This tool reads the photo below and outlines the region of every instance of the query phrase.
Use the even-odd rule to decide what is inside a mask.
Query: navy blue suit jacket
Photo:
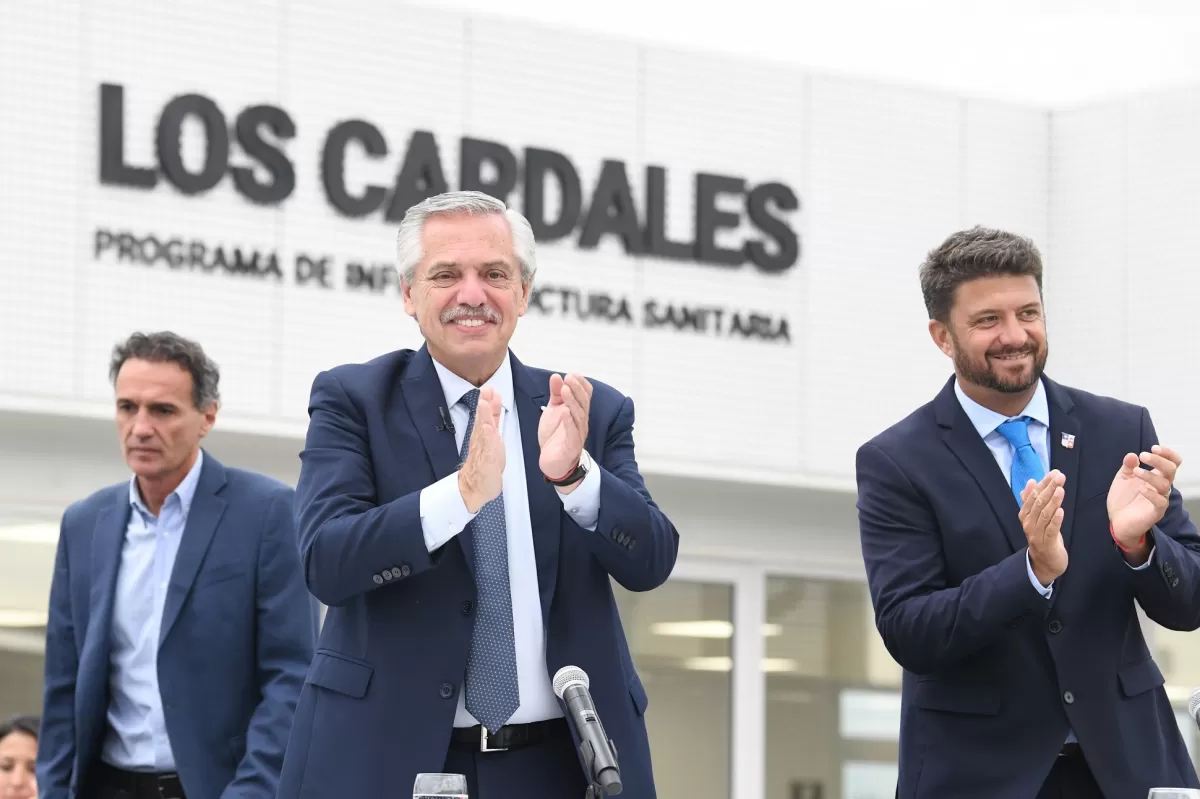
[[[329,607],[314,660],[300,698],[278,798],[395,796],[411,789],[416,773],[443,769],[472,634],[475,591],[472,537],[464,531],[430,555],[426,548],[419,512],[420,491],[457,469],[455,436],[439,429],[444,395],[428,350],[392,352],[365,364],[346,365],[318,375],[312,388],[309,428],[296,499],[302,558],[309,589]],[[551,372],[526,367],[511,357],[514,392],[520,422],[549,675],[568,664],[587,671],[598,714],[619,751],[625,798],[654,797],[650,755],[643,716],[648,700],[631,661],[609,578],[634,591],[654,589],[668,578],[676,559],[678,534],[645,489],[634,456],[632,402],[607,385],[594,381],[586,448],[602,471],[598,528],[592,532],[575,525],[539,471],[538,421],[548,393]],[[537,774],[529,775],[529,796],[537,796]]]
[[[1181,631],[1200,628],[1200,536],[1174,490],[1166,514],[1153,531],[1155,551],[1149,569],[1133,571],[1111,539],[1105,505],[1109,488],[1125,453],[1147,451],[1158,441],[1147,409],[1045,381],[1049,405],[1051,466],[1066,475],[1062,532],[1070,563],[1047,601],[1034,589],[1027,575],[1025,539],[1009,482],[956,398],[952,378],[934,400],[860,448],[857,455],[858,503],[862,547],[877,626],[887,648],[903,670],[899,797],[1034,797],[1072,728],[1096,779],[1108,797],[1144,797],[1152,786],[1199,786],[1163,687],[1164,679],[1143,638],[1135,605],[1161,626]],[[1075,435],[1073,448],[1062,446],[1063,434]]]
[[[177,771],[188,799],[273,799],[297,698],[315,648],[319,609],[304,584],[297,553],[291,488],[262,475],[224,467],[206,452],[169,584],[161,624],[157,670],[165,720]],[[63,516],[50,598],[45,661],[45,692],[38,765],[39,795],[44,799],[87,796],[107,726],[111,620],[118,569],[131,508],[128,482],[121,482],[71,505]]]

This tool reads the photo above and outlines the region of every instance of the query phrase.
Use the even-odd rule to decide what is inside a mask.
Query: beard
[[[1040,348],[1035,342],[1031,342],[1022,347],[987,353],[981,361],[971,359],[951,334],[955,349],[954,361],[955,369],[962,378],[974,384],[1000,393],[1011,394],[1020,393],[1034,387],[1042,377],[1048,356],[1048,344],[1043,344]],[[993,368],[992,357],[1018,354],[1033,354],[1033,365],[1028,374],[1021,374],[1010,377],[1002,374]]]

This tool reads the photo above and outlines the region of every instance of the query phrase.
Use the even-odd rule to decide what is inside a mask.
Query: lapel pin
[[[1066,433],[1062,433],[1061,443],[1062,447],[1069,449],[1073,448],[1075,444],[1075,435]]]

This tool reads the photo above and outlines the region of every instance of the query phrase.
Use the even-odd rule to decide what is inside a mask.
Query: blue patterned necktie
[[[1021,417],[1004,422],[997,428],[998,432],[1015,448],[1010,473],[1010,486],[1019,507],[1022,503],[1021,494],[1027,482],[1031,479],[1039,482],[1045,477],[1045,470],[1040,457],[1033,448],[1029,437],[1028,426],[1031,420],[1029,417]]]
[[[482,507],[463,532],[472,536],[474,547],[474,561],[477,590],[476,614],[466,672],[465,707],[491,733],[496,733],[518,708],[520,704],[510,586],[504,501],[502,493]],[[479,397],[479,389],[472,389],[459,400],[469,408],[470,414],[460,453],[460,466],[467,458]]]

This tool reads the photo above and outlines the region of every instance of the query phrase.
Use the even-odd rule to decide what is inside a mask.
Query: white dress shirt
[[[133,771],[170,772],[176,769],[167,733],[157,675],[157,657],[162,616],[170,577],[195,493],[203,461],[203,451],[178,487],[167,497],[157,516],[153,515],[142,500],[135,476],[130,479],[129,498],[131,512],[124,539],[117,579],[110,632],[109,695],[106,732],[102,745],[101,759],[115,767]]]
[[[546,665],[544,631],[529,505],[519,415],[516,411],[510,358],[507,354],[494,375],[478,388],[491,386],[502,400],[499,432],[505,444],[505,464],[502,489],[508,545],[509,580],[512,604],[520,706],[507,723],[514,724],[533,722],[562,716]],[[432,553],[462,531],[474,517],[466,507],[458,486],[457,471],[420,491],[420,511],[423,534],[428,550]],[[594,531],[598,522],[601,475],[594,467],[570,494],[555,492],[579,527]],[[468,408],[458,400],[475,387],[434,360],[453,426],[457,452],[461,452],[470,417]],[[454,726],[471,727],[479,723],[465,708],[465,691],[460,689]]]

